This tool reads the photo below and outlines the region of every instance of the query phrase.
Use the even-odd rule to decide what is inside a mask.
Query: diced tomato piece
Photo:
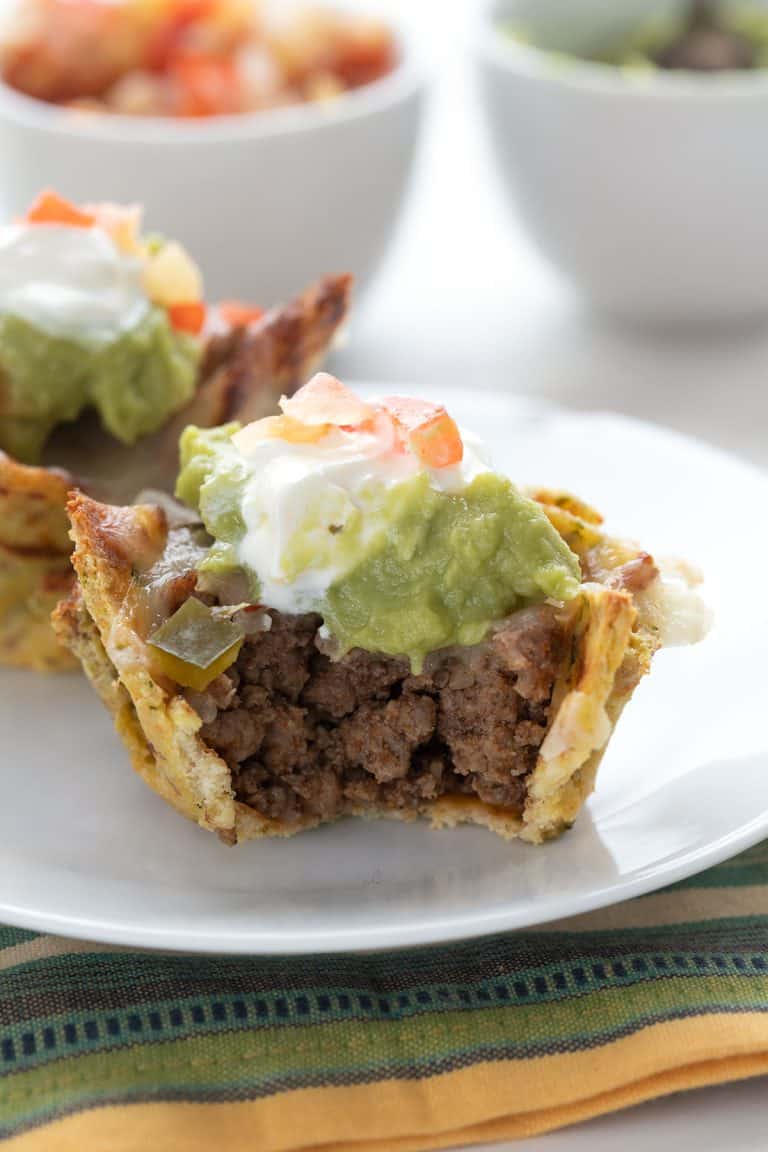
[[[349,88],[356,88],[373,82],[387,75],[395,69],[397,62],[397,51],[391,35],[385,30],[373,30],[366,36],[353,37],[341,47],[334,63],[334,74]]]
[[[406,439],[410,448],[427,467],[437,468],[450,467],[460,463],[463,457],[463,446],[458,426],[443,406],[419,399],[403,397],[387,397],[382,402],[382,407],[391,414],[398,428]]]
[[[377,439],[383,447],[396,453],[404,452],[406,447],[391,413],[378,406],[373,409],[372,417],[360,423],[353,425],[340,425],[341,430],[349,432],[358,432],[363,431]]]
[[[419,459],[429,467],[437,469],[456,466],[460,463],[463,457],[463,445],[458,427],[450,416],[446,413],[431,424],[413,430],[410,435],[410,446]]]
[[[140,232],[142,209],[137,205],[125,206],[107,202],[84,205],[84,211],[93,214],[95,224],[109,234],[115,244],[121,251],[134,255],[138,254],[140,249]]]
[[[189,54],[173,60],[169,68],[169,74],[177,90],[177,115],[188,117],[202,117],[240,112],[242,105],[242,86],[236,62],[231,58],[224,56]]]
[[[178,49],[178,42],[182,29],[174,22],[163,23],[150,34],[144,54],[143,64],[145,69],[150,72],[159,73],[164,72]]]
[[[306,425],[330,424],[338,427],[356,427],[372,419],[376,413],[374,407],[361,400],[335,377],[323,372],[317,374],[291,398],[283,397],[280,402],[281,409],[286,415]]]
[[[140,65],[140,32],[136,17],[137,3],[105,3],[101,0],[36,0],[17,12],[18,23],[3,38],[3,80],[26,94],[46,101],[67,104],[75,100],[100,99],[106,90],[126,72]]]
[[[167,310],[171,324],[176,330],[194,334],[200,333],[205,323],[206,315],[206,305],[202,302],[188,302],[169,306]]]
[[[412,397],[390,396],[384,398],[381,402],[381,406],[390,413],[398,426],[404,431],[408,432],[434,421],[436,417],[446,413],[445,407],[423,399]]]
[[[251,423],[235,434],[232,439],[240,451],[247,452],[250,446],[267,439],[281,439],[291,444],[314,443],[321,439],[331,429],[329,424],[306,425],[285,415],[267,417]]]
[[[178,0],[151,32],[145,49],[144,66],[151,71],[163,71],[168,68],[174,57],[180,54],[185,33],[190,27],[215,15],[216,4],[214,0]]]
[[[219,303],[218,312],[221,319],[225,324],[231,327],[246,327],[260,320],[264,314],[264,310],[256,306],[247,304],[236,300],[227,300]]]
[[[40,193],[26,214],[25,219],[27,223],[35,224],[40,223],[60,224],[72,227],[89,228],[95,224],[96,220],[95,215],[83,211],[51,190],[46,190]]]

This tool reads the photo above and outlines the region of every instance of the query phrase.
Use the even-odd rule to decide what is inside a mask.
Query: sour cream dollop
[[[463,459],[455,468],[427,469],[411,452],[396,451],[394,430],[390,438],[363,430],[346,431],[336,428],[314,444],[295,444],[278,438],[252,441],[234,436],[234,442],[249,472],[240,509],[246,530],[238,546],[238,562],[258,574],[263,602],[286,614],[312,610],[326,591],[352,568],[371,537],[387,528],[387,520],[377,511],[393,488],[424,473],[433,489],[449,493],[462,492],[478,475],[492,471],[484,446],[470,434],[462,431]],[[286,560],[298,535],[306,541],[307,564],[298,571],[289,571]],[[344,529],[363,512],[355,550],[348,549]]]
[[[142,268],[139,260],[120,251],[107,232],[99,228],[75,228],[51,224],[18,225],[0,228],[0,313],[12,314],[56,337],[107,343],[135,327],[149,310],[150,303],[142,286]]]

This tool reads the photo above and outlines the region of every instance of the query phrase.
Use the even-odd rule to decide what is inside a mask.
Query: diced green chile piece
[[[243,631],[231,621],[216,615],[198,599],[191,597],[149,637],[148,644],[155,650],[159,670],[181,685],[202,691],[237,659],[244,637]]]

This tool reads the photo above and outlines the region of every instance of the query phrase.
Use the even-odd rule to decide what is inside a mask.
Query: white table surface
[[[505,199],[486,141],[468,50],[468,32],[479,6],[477,0],[420,0],[407,6],[409,19],[418,23],[433,84],[420,157],[399,232],[378,282],[364,302],[347,346],[336,358],[336,370],[350,379],[381,380],[401,386],[488,387],[524,392],[583,409],[608,408],[675,427],[768,466],[768,325],[763,331],[642,335],[611,329],[588,315],[533,251]],[[673,1148],[678,1152],[761,1152],[767,1147],[768,1081],[760,1080],[680,1095],[517,1145],[533,1152],[629,1152]],[[390,0],[401,8],[406,0]]]

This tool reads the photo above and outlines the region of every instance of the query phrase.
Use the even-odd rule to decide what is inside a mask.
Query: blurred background
[[[624,83],[617,68],[578,63],[561,52],[611,30],[618,44],[655,16],[680,18],[684,0],[570,1],[380,0],[374,5],[351,1],[344,8],[381,15],[407,46],[404,68],[324,109],[289,108],[250,117],[168,122],[146,117],[84,117],[73,130],[73,115],[4,90],[0,106],[1,191],[7,213],[18,212],[44,183],[75,199],[141,199],[147,204],[147,223],[187,242],[213,295],[249,295],[263,305],[302,289],[309,278],[353,266],[367,282],[331,368],[347,378],[417,389],[490,389],[522,393],[582,409],[609,408],[673,426],[768,464],[766,365],[768,361],[768,158],[761,143],[768,106],[768,70],[694,77],[659,72]],[[532,234],[572,272],[588,291],[581,297],[541,254]],[[506,32],[513,27],[534,38],[534,49],[514,44]],[[538,51],[539,36],[551,40],[561,57]],[[287,13],[297,5],[280,0],[272,6]],[[605,318],[614,302],[622,320]]]
[[[768,465],[768,324],[685,325],[665,330],[611,323],[594,315],[538,253],[501,183],[484,116],[473,45],[483,6],[476,0],[420,0],[420,4],[388,6],[413,24],[431,74],[431,87],[420,152],[400,227],[379,279],[353,325],[349,347],[338,357],[337,369],[351,376],[465,388],[487,387],[526,393],[578,408],[609,408],[676,427]],[[711,182],[732,188],[730,172],[719,169],[714,151]],[[742,227],[737,207],[728,218],[713,222],[713,229]]]

